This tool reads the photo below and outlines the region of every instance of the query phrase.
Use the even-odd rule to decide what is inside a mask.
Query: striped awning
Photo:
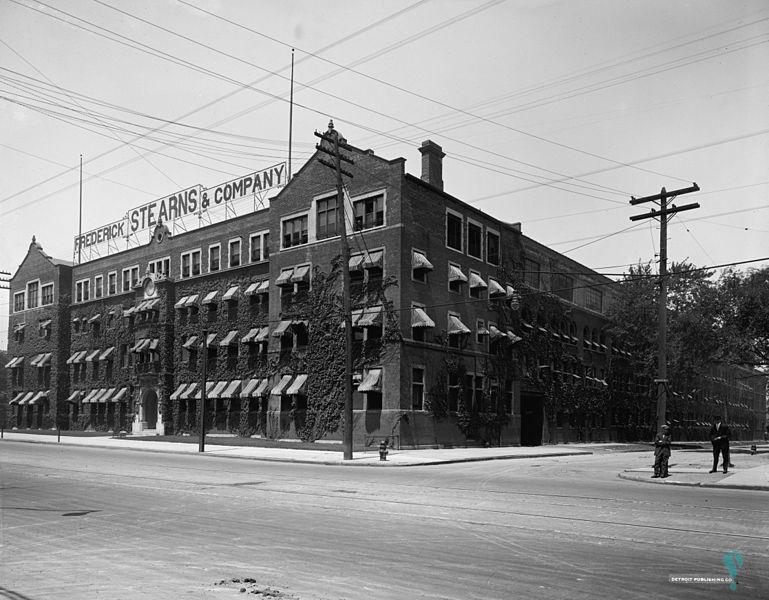
[[[241,343],[257,343],[266,341],[268,339],[269,331],[268,327],[259,327],[251,329],[241,340]]]
[[[305,395],[305,391],[306,383],[308,376],[307,374],[300,374],[296,376],[296,377],[288,388],[285,394],[292,395]]]
[[[79,399],[82,394],[82,390],[76,390],[71,393],[71,394],[66,400],[66,402],[71,403],[77,403]]]
[[[206,396],[210,398],[210,392],[214,387],[216,384],[217,386],[216,382],[212,381],[207,381],[206,384]],[[198,389],[194,396],[197,400],[202,398],[201,390],[198,385]]]
[[[310,267],[307,265],[294,268],[293,273],[290,280],[292,283],[309,282],[310,278]]]
[[[35,364],[36,367],[41,368],[46,367],[51,362],[52,354],[51,352],[47,353],[44,353],[41,357],[39,361]]]
[[[489,329],[490,340],[496,340],[506,335],[495,326],[490,324]]]
[[[477,326],[476,331],[476,335],[481,336],[485,336],[490,335],[490,331],[482,324],[479,326]]]
[[[449,268],[448,277],[449,282],[456,282],[458,281],[463,282],[467,282],[468,280],[467,276],[465,276],[461,269],[454,265],[449,264]]]
[[[186,302],[189,297],[190,296],[184,296],[177,301],[174,306],[175,309],[182,309],[182,308],[186,307]]]
[[[88,351],[77,351],[74,353],[67,359],[66,364],[75,364],[82,363],[84,358]]]
[[[239,392],[241,384],[241,380],[231,380],[228,384],[225,390],[221,394],[221,398],[234,398],[239,397]]]
[[[99,390],[100,389],[96,388],[91,390],[90,390],[86,396],[82,399],[82,403],[88,403],[92,402],[93,398],[98,394]]]
[[[96,313],[89,318],[87,322],[90,324],[101,321],[101,315],[100,313]]]
[[[197,343],[198,337],[193,335],[194,336],[190,336],[183,344],[182,347],[186,349],[189,349]]]
[[[427,258],[425,254],[421,252],[416,250],[412,250],[412,269],[416,270],[420,269],[429,270],[433,270],[434,268],[432,264]]]
[[[187,383],[181,383],[169,397],[169,400],[173,401],[178,399],[183,391],[187,388],[189,384]]]
[[[17,394],[14,398],[9,401],[9,404],[18,404],[21,399],[25,394],[27,392],[22,391]]]
[[[261,380],[257,378],[252,379],[244,380],[240,395],[241,398],[249,398],[258,385]]]
[[[129,308],[124,310],[123,311],[122,316],[125,318],[132,316],[136,311],[136,307],[134,306],[133,306]]]
[[[188,385],[186,389],[181,392],[179,398],[182,399],[189,399],[195,391],[198,386],[197,382],[193,382]]]
[[[382,250],[378,250],[369,253],[365,256],[363,265],[364,269],[382,268],[384,252]]]
[[[203,305],[215,304],[217,301],[216,299],[219,293],[218,289],[213,291],[208,293],[204,298],[202,302]]]
[[[104,397],[107,394],[108,390],[107,388],[102,388],[97,391],[99,392],[91,399],[92,404],[93,403],[97,403],[97,402],[101,403],[105,402]]]
[[[34,356],[30,362],[30,366],[37,366],[38,361],[39,361],[44,357],[44,353],[42,353]]]
[[[199,294],[194,294],[189,296],[188,296],[185,303],[185,308],[188,308],[192,306],[197,304],[199,298]]]
[[[34,391],[29,391],[31,392],[26,392],[23,398],[22,398],[18,401],[18,405],[23,405],[27,403],[31,400],[35,393]]]
[[[511,344],[515,344],[523,339],[515,334],[511,331],[507,330],[509,331],[506,331],[506,335]]]
[[[378,305],[372,307],[366,308],[357,323],[357,327],[370,327],[380,325],[382,321],[382,305]]]
[[[224,390],[228,383],[227,381],[218,381],[212,388],[209,393],[207,389],[207,397],[217,399],[221,397],[222,390]]]
[[[266,379],[262,379],[252,393],[252,397],[262,397],[266,396],[269,389],[269,379],[264,378]]]
[[[469,286],[472,289],[485,289],[489,287],[484,280],[483,280],[479,274],[470,271]]]
[[[292,321],[288,320],[282,320],[278,325],[272,332],[272,336],[278,338],[286,334],[288,330],[292,323]]]
[[[289,385],[293,378],[291,375],[283,375],[277,385],[274,386],[271,391],[271,395],[282,395],[285,391],[288,385]]]
[[[238,334],[238,330],[230,330],[224,338],[219,342],[219,346],[223,346],[236,345],[237,343],[236,338]]]
[[[470,329],[455,315],[449,315],[448,320],[448,328],[447,333],[450,335],[462,334],[466,334],[470,333]]]
[[[19,323],[14,326],[14,333],[18,333],[23,331],[24,330],[26,326],[26,322],[21,322],[23,323]]]
[[[123,400],[127,393],[128,389],[125,387],[123,387],[112,397],[111,402],[115,403],[123,401]]]
[[[115,393],[117,388],[108,388],[104,394],[100,396],[98,401],[101,402],[106,403],[111,402]]]
[[[417,328],[421,327],[430,328],[435,327],[435,323],[433,321],[427,314],[423,308],[419,307],[412,307],[411,312],[411,328]]]
[[[349,271],[358,271],[363,269],[364,255],[362,254],[357,254],[350,257],[349,263]]]
[[[269,280],[261,280],[263,281],[251,283],[244,292],[244,295],[249,296],[260,294],[269,293]]]
[[[230,287],[225,293],[223,297],[223,301],[230,301],[235,299],[240,289],[238,285]]]
[[[291,279],[295,268],[290,268],[282,271],[278,277],[275,282],[277,286],[284,286],[291,285]]]
[[[103,351],[99,357],[99,361],[101,361],[110,360],[115,350],[115,346],[112,346]]]
[[[489,278],[489,297],[498,297],[507,295],[505,288],[496,280],[492,278]]]
[[[13,357],[9,362],[4,365],[6,369],[10,368],[14,368],[21,364],[24,360],[23,356],[19,357]]]
[[[209,333],[205,342],[207,347],[211,347],[217,336],[217,334],[215,333]],[[201,347],[203,346],[203,342],[200,343]]]
[[[358,392],[381,392],[381,377],[382,369],[370,369],[361,382],[358,387]]]
[[[39,329],[42,330],[49,328],[52,322],[52,320],[50,319],[46,319],[39,322]]]
[[[101,349],[97,349],[89,352],[85,359],[85,362],[93,362],[95,358],[98,362],[98,357],[101,353]]]

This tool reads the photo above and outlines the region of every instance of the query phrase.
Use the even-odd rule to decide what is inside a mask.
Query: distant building
[[[405,173],[405,159],[386,160],[362,149],[354,151],[344,216],[337,205],[335,175],[314,155],[264,209],[174,235],[162,221],[146,231],[146,243],[77,264],[51,259],[34,239],[24,260],[12,278],[8,360],[11,424],[18,428],[94,429],[165,434],[197,431],[205,333],[210,429],[275,438],[341,439],[341,430],[326,432],[322,420],[332,414],[342,381],[336,350],[343,333],[339,307],[327,314],[308,305],[339,253],[338,222],[345,217],[349,236],[355,367],[354,442],[357,449],[386,437],[403,446],[436,446],[474,443],[535,445],[547,442],[650,438],[656,401],[634,369],[632,355],[608,339],[606,311],[614,296],[609,279],[523,235],[520,225],[501,222],[443,191],[441,147],[430,141],[423,142],[421,178]],[[765,421],[747,417],[765,411],[755,395],[743,395],[746,407],[736,414],[752,427],[737,434],[756,438]]]

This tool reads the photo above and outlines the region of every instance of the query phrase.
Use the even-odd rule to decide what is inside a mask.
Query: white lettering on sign
[[[285,170],[285,164],[281,164],[265,170],[248,175],[235,180],[220,184],[203,192],[202,208],[207,209],[212,202],[216,205],[237,200],[246,196],[280,186],[284,184]]]
[[[271,167],[207,189],[197,185],[130,210],[123,219],[84,233],[74,238],[75,255],[81,249],[109,242],[116,241],[120,238],[128,239],[130,235],[154,227],[160,222],[167,223],[195,214],[199,215],[211,208],[242,199],[252,194],[256,194],[285,185],[286,169],[285,162]]]

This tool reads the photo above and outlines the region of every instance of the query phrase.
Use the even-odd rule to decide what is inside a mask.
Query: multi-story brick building
[[[636,434],[647,436],[654,419],[649,387],[635,377],[631,356],[608,340],[606,310],[612,300],[612,281],[525,236],[519,224],[504,223],[443,191],[441,147],[429,141],[423,143],[421,178],[405,173],[405,159],[386,160],[369,151],[353,150],[344,209],[338,207],[335,175],[314,156],[271,200],[269,207],[174,235],[163,222],[148,230],[146,243],[74,265],[49,258],[34,239],[25,260],[12,278],[9,357],[12,418],[16,427],[62,427],[173,434],[197,430],[204,362],[211,429],[274,438],[340,439],[336,424],[342,390],[342,320],[333,265],[340,255],[339,222],[346,218],[349,241],[355,370],[354,441],[357,448],[386,436],[404,446],[480,443],[529,444],[586,439],[611,439],[628,433],[628,418]]]

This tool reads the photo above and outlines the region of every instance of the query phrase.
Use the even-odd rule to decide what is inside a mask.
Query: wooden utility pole
[[[201,404],[199,430],[199,452],[204,452],[205,448],[206,420],[207,414],[206,406],[207,400],[207,373],[208,335],[208,330],[204,329],[202,333],[202,359]]]
[[[333,163],[320,158],[319,162],[335,171],[336,175],[337,197],[337,221],[339,228],[343,282],[342,297],[342,307],[345,331],[345,389],[343,419],[343,460],[351,460],[353,456],[352,352],[352,325],[350,300],[350,279],[349,266],[350,252],[347,238],[342,175],[352,178],[352,174],[341,167],[341,161],[354,165],[352,159],[341,154],[342,149],[349,151],[353,150],[333,127],[333,121],[329,121],[329,129],[323,134],[313,133],[323,141],[316,145],[317,150],[330,155],[335,159]]]
[[[651,218],[659,219],[660,225],[660,256],[659,279],[658,320],[658,377],[654,380],[657,387],[657,426],[658,430],[666,421],[666,417],[668,390],[666,344],[667,346],[667,224],[669,219],[678,212],[699,208],[699,203],[693,203],[677,207],[673,204],[668,209],[668,201],[679,195],[695,192],[701,190],[695,182],[691,187],[668,192],[663,186],[660,194],[639,198],[631,197],[630,205],[635,205],[652,201],[659,203],[659,210],[652,209],[651,212],[630,217],[631,222]]]

